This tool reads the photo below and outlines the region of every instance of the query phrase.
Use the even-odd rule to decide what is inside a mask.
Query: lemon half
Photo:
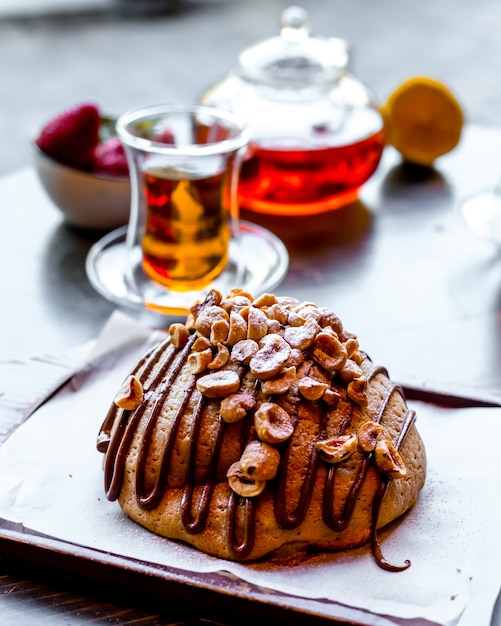
[[[404,81],[391,92],[381,110],[385,123],[385,129],[388,143],[394,146],[400,153],[405,161],[431,167],[435,159],[451,151],[459,143],[464,121],[462,107],[448,86],[438,80],[425,76],[414,76]]]

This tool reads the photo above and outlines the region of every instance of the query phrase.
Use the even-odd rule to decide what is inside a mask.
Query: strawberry
[[[117,137],[113,137],[104,142],[97,145],[93,155],[93,168],[96,170],[103,171],[109,173],[124,174],[128,174],[128,165],[124,149],[120,141]]]
[[[37,146],[51,157],[66,164],[81,168],[86,168],[91,164],[94,151],[99,139],[100,115],[97,106],[91,103],[84,103],[64,111],[48,122],[42,129],[36,141]]]

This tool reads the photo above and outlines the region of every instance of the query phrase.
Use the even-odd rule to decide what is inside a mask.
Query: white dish
[[[457,212],[464,221],[469,229],[478,236],[501,246],[501,195],[493,191],[489,191],[472,196],[461,201],[457,207]]]
[[[230,246],[230,260],[226,269],[204,291],[173,292],[145,278],[140,293],[132,288],[125,279],[126,265],[126,251],[125,242],[127,227],[121,227],[109,233],[92,246],[86,259],[86,271],[91,284],[102,296],[116,304],[134,308],[145,309],[166,314],[185,314],[196,300],[202,298],[209,288],[216,288],[224,294],[234,287],[240,287],[256,295],[273,290],[283,279],[288,269],[289,257],[283,242],[269,231],[252,223],[240,221],[240,240],[239,245],[233,237]]]
[[[130,208],[130,181],[128,176],[115,176],[80,170],[58,162],[50,157],[32,143],[31,150],[32,160],[42,186],[54,205],[61,211],[67,222],[79,228],[98,230],[110,230],[128,223]]]

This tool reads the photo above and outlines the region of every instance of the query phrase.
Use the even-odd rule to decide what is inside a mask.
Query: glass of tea
[[[127,263],[125,279],[129,288],[141,294],[149,283],[172,292],[196,292],[204,289],[223,272],[228,262],[230,238],[238,239],[239,215],[237,196],[238,180],[242,158],[248,144],[248,133],[245,123],[236,115],[205,106],[191,105],[154,105],[124,113],[117,122],[117,133],[124,146],[129,164],[132,194],[130,219],[127,231],[126,246]]]

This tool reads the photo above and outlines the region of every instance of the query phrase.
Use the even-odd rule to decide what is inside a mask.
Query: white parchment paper
[[[195,572],[223,571],[242,580],[296,596],[294,603],[301,607],[321,600],[326,613],[375,625],[391,624],[488,625],[501,580],[501,543],[498,536],[501,525],[501,466],[497,443],[501,438],[501,409],[475,409],[447,410],[416,402],[419,428],[427,449],[429,468],[426,486],[413,510],[382,536],[385,557],[397,565],[410,558],[412,566],[401,574],[382,571],[375,563],[368,548],[314,557],[302,564],[284,566],[265,564],[243,565],[207,556],[188,546],[157,537],[125,517],[117,503],[109,503],[103,495],[102,456],[96,449],[96,435],[118,386],[142,352],[159,339],[158,331],[153,332],[116,313],[71,381],[22,423],[0,448],[0,517],[25,527],[65,541],[115,554]],[[7,370],[16,378],[15,388],[19,394],[19,376],[24,376],[22,367]],[[6,403],[11,385],[4,377],[0,389]],[[60,363],[55,373],[61,377]]]

